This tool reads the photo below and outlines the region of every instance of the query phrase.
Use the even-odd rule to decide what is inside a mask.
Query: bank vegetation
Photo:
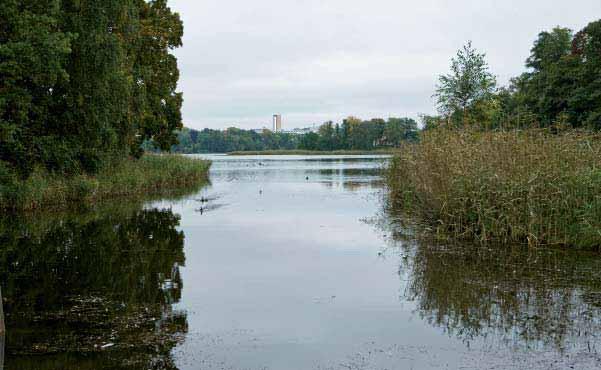
[[[419,143],[402,147],[391,163],[387,178],[392,209],[410,216],[434,230],[439,237],[476,240],[482,243],[518,243],[599,249],[601,244],[601,76],[601,21],[593,22],[577,33],[565,28],[558,28],[540,33],[526,62],[527,72],[512,80],[509,86],[498,88],[485,60],[485,54],[478,53],[469,42],[451,62],[451,72],[440,77],[436,93],[439,116],[425,117]]]
[[[70,176],[66,176],[38,168],[25,180],[19,180],[7,182],[0,187],[0,209],[14,211],[54,210],[67,208],[75,206],[94,204],[104,200],[124,198],[146,198],[154,196],[166,196],[184,189],[197,189],[208,182],[208,170],[211,162],[177,155],[146,155],[139,159],[120,160],[112,166],[106,166],[94,175],[84,173]]]
[[[62,207],[74,201],[94,202],[103,199],[145,193],[166,192],[207,178],[208,162],[176,157],[143,156],[143,143],[148,142],[166,151],[177,142],[177,130],[183,127],[181,114],[182,94],[177,91],[179,72],[173,50],[182,45],[183,25],[179,15],[170,9],[166,0],[64,1],[9,0],[0,2],[0,209],[30,209]]]
[[[451,130],[439,129],[424,134],[420,144],[406,147],[392,160],[388,175],[391,202],[395,208],[427,222],[439,236],[446,238],[471,239],[484,243],[495,242],[541,245],[572,246],[586,248],[599,247],[601,239],[601,134],[581,131],[573,131],[557,134],[544,129],[506,132],[491,132],[472,130]]]

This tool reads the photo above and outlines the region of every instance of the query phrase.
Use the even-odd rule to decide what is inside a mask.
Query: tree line
[[[438,104],[438,116],[423,116],[423,126],[427,129],[441,125],[448,125],[457,127],[469,125],[492,129],[516,127],[545,127],[559,125],[576,128],[601,129],[601,20],[590,23],[577,33],[567,28],[557,27],[550,31],[541,32],[536,39],[526,62],[527,71],[512,79],[507,87],[498,87],[496,79],[490,71],[484,54],[477,52],[469,41],[452,60],[450,73],[440,76],[435,96]]]
[[[166,0],[2,0],[0,4],[0,186],[18,177],[25,178],[37,168],[65,174],[94,173],[108,163],[131,156],[138,157],[142,154],[141,143],[151,139],[156,146],[167,149],[176,142],[175,129],[181,128],[181,113],[182,95],[175,90],[179,74],[176,59],[170,51],[182,45],[183,25],[178,14],[171,11]]]
[[[222,153],[236,151],[285,150],[293,149],[327,151],[338,150],[371,150],[380,148],[397,147],[404,142],[417,140],[418,134],[418,124],[414,119],[406,118],[373,119],[365,121],[355,117],[347,117],[341,124],[330,122],[323,123],[317,131],[303,134],[296,134],[264,130],[260,132],[235,128],[224,130],[205,129],[201,131],[185,128],[178,132],[178,143],[171,148],[172,151],[183,153]],[[152,143],[146,143],[146,148],[152,151]]]

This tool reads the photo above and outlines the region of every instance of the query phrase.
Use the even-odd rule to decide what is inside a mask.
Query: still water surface
[[[402,369],[601,369],[601,257],[594,254],[508,248],[477,249],[469,246],[436,245],[414,242],[385,208],[380,169],[387,163],[384,156],[265,156],[239,157],[212,155],[211,186],[175,200],[111,205],[89,211],[23,219],[0,220],[0,275],[7,325],[4,365],[8,369]]]

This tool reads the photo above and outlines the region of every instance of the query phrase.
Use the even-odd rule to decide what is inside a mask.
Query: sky
[[[179,90],[184,93],[183,117],[185,126],[198,129],[237,127],[248,129],[270,126],[272,114],[278,113],[283,115],[283,128],[309,127],[330,120],[337,122],[350,115],[362,118],[417,117],[421,113],[430,114],[435,112],[434,92],[439,74],[448,73],[450,60],[469,39],[479,51],[486,53],[491,70],[502,86],[525,70],[524,63],[539,32],[561,25],[578,31],[590,22],[601,18],[601,0],[169,0],[170,7],[181,14],[184,25],[184,46],[176,50],[180,71]]]

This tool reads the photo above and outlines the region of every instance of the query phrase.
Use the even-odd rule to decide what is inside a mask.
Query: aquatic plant
[[[437,235],[444,238],[474,239],[480,242],[522,243],[530,245],[552,245],[598,249],[601,244],[601,134],[582,131],[559,132],[549,129],[531,129],[523,131],[495,132],[470,129],[454,130],[442,128],[425,132],[419,144],[406,146],[392,159],[387,175],[391,208],[411,216],[432,227]]]
[[[138,159],[131,159],[120,161],[111,166],[105,166],[95,175],[82,174],[70,176],[38,169],[26,180],[9,179],[5,181],[0,181],[0,209],[23,210],[28,210],[65,208],[73,204],[91,204],[102,200],[121,197],[144,196],[162,194],[167,195],[172,192],[180,189],[202,184],[208,181],[209,161],[175,155],[148,155]]]

